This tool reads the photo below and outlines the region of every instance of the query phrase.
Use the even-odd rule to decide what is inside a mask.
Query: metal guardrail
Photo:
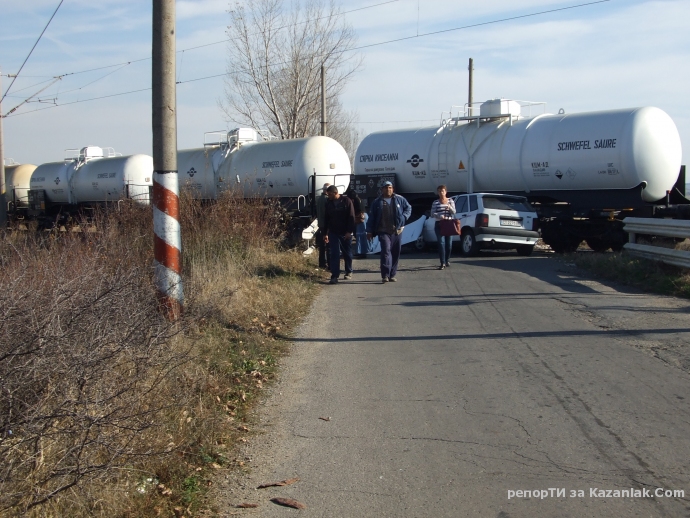
[[[682,238],[690,238],[690,220],[673,220],[649,218],[636,218],[630,217],[624,219],[624,231],[629,232],[629,243],[624,245],[625,250],[630,254],[647,259],[659,261],[681,267],[690,268],[690,252],[648,245],[637,244],[637,234]]]

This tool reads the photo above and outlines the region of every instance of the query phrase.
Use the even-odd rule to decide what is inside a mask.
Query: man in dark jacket
[[[327,199],[326,192],[331,183],[324,183],[322,190],[322,194],[316,198],[316,209],[318,229],[315,235],[315,239],[319,254],[319,267],[323,269],[329,269],[327,253],[327,246],[324,241],[325,234],[323,230],[325,223],[325,207]]]
[[[390,181],[386,181],[383,186],[381,195],[372,203],[369,213],[369,218],[367,222],[367,236],[370,240],[377,234],[381,246],[380,263],[382,282],[395,282],[402,243],[401,236],[405,222],[410,217],[412,208],[405,198],[393,193],[393,186]]]
[[[355,214],[352,202],[348,197],[340,195],[336,186],[332,185],[327,188],[327,198],[325,209],[325,217],[324,240],[329,246],[330,253],[329,262],[331,274],[330,284],[337,284],[340,273],[340,254],[341,250],[344,257],[345,267],[345,280],[352,279],[352,234],[355,230]]]

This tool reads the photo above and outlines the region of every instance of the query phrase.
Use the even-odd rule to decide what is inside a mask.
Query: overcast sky
[[[453,106],[467,102],[469,57],[474,59],[474,101],[499,97],[546,102],[546,112],[555,113],[562,108],[569,113],[655,105],[673,117],[682,138],[685,164],[690,156],[690,104],[688,96],[690,65],[690,0],[613,0],[542,14],[531,14],[581,5],[588,1],[514,0],[350,0],[341,3],[344,11],[364,8],[345,15],[356,31],[364,64],[346,90],[343,100],[345,107],[358,113],[362,135],[379,130],[433,125]],[[65,149],[94,145],[112,148],[124,154],[152,153],[150,94],[151,2],[139,0],[65,0],[1,105],[3,115],[45,86],[51,85],[4,120],[5,157],[20,163],[37,164],[62,160]],[[178,148],[201,147],[204,132],[234,128],[238,124],[227,122],[217,104],[223,99],[228,0],[177,1]],[[0,0],[0,66],[3,94],[12,80],[6,74],[16,74],[60,0]],[[50,85],[55,75],[63,78]]]

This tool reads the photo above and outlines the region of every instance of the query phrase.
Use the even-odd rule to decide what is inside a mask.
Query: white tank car
[[[94,146],[89,146],[81,149],[75,158],[59,162],[43,164],[37,167],[31,176],[30,190],[44,190],[47,201],[54,204],[67,204],[71,205],[100,203],[128,198],[142,204],[149,204],[150,190],[152,186],[153,160],[151,156],[139,154],[128,156],[118,156],[113,152]]]
[[[336,141],[324,135],[299,139],[258,142],[246,145],[230,155],[221,167],[221,175],[225,188],[230,188],[231,184],[240,184],[245,197],[257,195],[294,198],[308,195],[310,191],[309,177],[316,175],[317,186],[326,182],[347,188],[351,173],[350,161],[345,149]]]
[[[28,193],[31,175],[38,166],[31,164],[13,164],[5,166],[5,176],[7,200],[13,203],[14,209],[24,209],[28,207]]]
[[[229,132],[221,131],[209,132],[204,135],[204,147],[182,150],[178,150],[177,157],[178,175],[180,188],[190,190],[196,199],[216,199],[219,191],[219,168],[231,152],[237,151],[240,147],[249,142],[255,142],[260,138],[257,132],[250,128],[239,128]]]
[[[435,127],[373,133],[363,140],[356,152],[355,175],[379,173],[396,173],[396,190],[401,193],[434,193],[437,185],[446,184],[450,192],[551,192],[557,197],[559,191],[589,191],[628,190],[643,185],[642,199],[647,202],[659,201],[672,189],[679,175],[681,163],[681,145],[679,133],[672,119],[659,108],[650,107],[572,114],[544,114],[529,118],[521,118],[519,102],[497,99],[482,103],[479,117],[457,117]]]
[[[219,192],[237,189],[243,197],[264,196],[283,198],[297,198],[309,195],[311,187],[310,178],[315,174],[317,187],[326,182],[347,188],[351,173],[351,165],[347,153],[338,142],[328,137],[318,136],[299,139],[262,141],[255,129],[240,128],[227,133],[227,141],[195,149],[178,151],[178,170],[181,185],[191,188],[203,199],[215,199]]]

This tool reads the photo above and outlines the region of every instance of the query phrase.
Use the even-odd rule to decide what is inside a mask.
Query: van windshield
[[[534,212],[534,210],[527,200],[527,198],[506,196],[483,196],[483,204],[486,209],[497,209],[521,211]]]

